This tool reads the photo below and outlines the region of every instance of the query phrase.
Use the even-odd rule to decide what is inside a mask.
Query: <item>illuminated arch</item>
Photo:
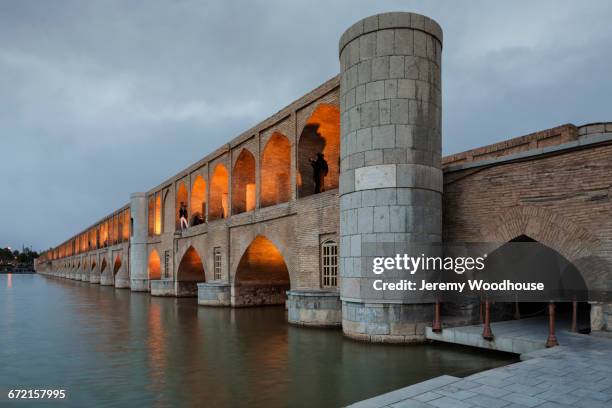
[[[233,169],[232,178],[232,214],[238,214],[244,212],[253,210],[255,208],[256,192],[255,188],[256,184],[256,176],[255,178],[256,169],[255,158],[249,150],[243,149],[238,157]]]
[[[190,204],[191,214],[190,225],[198,225],[205,222],[206,212],[206,182],[201,175],[197,175],[193,183],[191,194]]]
[[[181,204],[188,206],[188,192],[184,182],[181,181],[177,188],[175,204],[175,227],[177,230],[181,230],[180,221],[180,217],[179,213]]]
[[[156,280],[161,279],[161,261],[158,252],[154,248],[149,255],[148,264],[148,279],[152,280]]]
[[[275,132],[268,141],[263,151],[261,165],[261,179],[260,195],[261,207],[266,207],[289,201],[291,194],[290,182],[291,166],[291,145],[287,137],[280,133]]]
[[[100,272],[101,274],[104,273],[105,270],[107,266],[107,263],[105,258],[103,258],[101,264]]]
[[[118,254],[115,259],[114,265],[113,268],[113,275],[116,275],[120,269],[122,265],[122,261],[120,256]]]
[[[177,272],[177,281],[200,282],[205,281],[205,272],[201,258],[196,250],[191,245],[181,259]]]
[[[300,135],[298,145],[298,173],[297,177],[298,197],[304,197],[313,194],[315,190],[315,185],[312,166],[310,160],[315,159],[318,153],[322,153],[328,166],[328,173],[324,178],[322,187],[323,191],[337,188],[339,181],[340,113],[338,107],[334,105],[322,103],[317,106],[307,121]]]
[[[208,212],[208,220],[210,221],[227,217],[229,212],[228,201],[228,186],[229,182],[228,177],[228,172],[224,164],[218,163],[215,168],[210,183],[210,196]]]
[[[266,237],[258,235],[251,243],[242,256],[236,270],[234,282],[235,304],[239,306],[254,305],[265,305],[284,304],[286,299],[285,292],[290,289],[290,275],[283,256],[277,247]]]

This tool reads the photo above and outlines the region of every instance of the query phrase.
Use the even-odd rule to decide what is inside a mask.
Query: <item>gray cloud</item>
[[[340,34],[356,20],[381,11],[400,10],[420,12],[438,20],[445,32],[443,79],[444,120],[444,152],[451,153],[569,122],[578,123],[607,120],[612,84],[609,79],[612,3],[604,1],[579,2],[571,1],[508,2],[472,1],[461,2],[359,1],[352,0],[295,2],[268,1],[95,1],[0,2],[0,132],[2,144],[0,169],[5,178],[0,216],[0,246],[28,244],[40,250],[56,244],[128,201],[129,193],[152,187],[339,72],[336,46]]]

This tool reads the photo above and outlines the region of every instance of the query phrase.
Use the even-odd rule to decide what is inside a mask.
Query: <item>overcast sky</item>
[[[384,11],[414,11],[433,17],[444,29],[443,74],[443,145],[445,155],[569,122],[576,124],[612,119],[612,1],[359,1],[355,0],[295,1],[62,1],[0,0],[0,170],[4,176],[0,216],[0,246],[32,245],[37,250],[56,245],[128,201],[130,192],[147,190],[338,73],[337,42],[343,31],[358,19]]]

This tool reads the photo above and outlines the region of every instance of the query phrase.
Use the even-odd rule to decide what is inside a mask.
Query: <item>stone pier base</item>
[[[197,282],[185,281],[175,281],[171,279],[162,279],[158,280],[150,280],[150,291],[152,296],[186,297],[197,297],[198,293]]]
[[[309,290],[291,290],[287,292],[288,300],[287,298],[288,319],[289,323],[299,325],[321,327],[336,327],[342,325],[342,305],[337,291]]]
[[[283,284],[244,284],[240,285],[234,285],[232,292],[232,299],[231,304],[235,307],[244,307],[268,305],[285,305],[286,301],[286,292],[290,289],[289,285]]]
[[[430,325],[433,320],[434,304],[374,304],[343,301],[342,314],[342,322],[343,332],[347,337],[364,341],[386,343],[419,343],[426,341],[425,332],[426,326]]]
[[[206,283],[202,282],[197,284],[198,296],[198,304],[205,306],[215,306],[219,307],[226,306],[231,306],[231,286],[226,283]]]
[[[89,276],[89,282],[95,284],[99,284],[100,282],[100,274],[95,272],[91,272]]]
[[[120,277],[116,277],[115,280],[115,288],[130,288],[130,279],[128,278]]]
[[[149,279],[139,279],[131,278],[130,281],[130,287],[131,291],[140,292],[150,292]]]
[[[170,279],[161,279],[159,280],[150,280],[150,292],[152,296],[163,296],[174,297],[175,295],[174,280]]]
[[[110,286],[114,285],[114,278],[112,275],[102,274],[100,277],[100,285],[105,286]]]

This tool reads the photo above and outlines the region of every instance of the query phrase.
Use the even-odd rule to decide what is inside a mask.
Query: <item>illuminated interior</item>
[[[113,275],[116,275],[120,269],[122,264],[121,257],[119,256],[117,256],[114,263],[113,270]]]
[[[291,194],[290,184],[291,164],[291,146],[289,140],[282,134],[276,132],[271,137],[263,150],[261,166],[261,184],[260,193],[261,207],[265,207],[289,201]]]
[[[155,212],[154,231],[155,235],[160,235],[162,232],[162,203],[161,194],[159,191],[155,196]]]
[[[317,153],[323,154],[328,166],[328,174],[324,177],[323,191],[334,189],[338,187],[339,177],[339,150],[340,128],[340,115],[338,107],[330,104],[320,104],[314,111],[306,123],[300,135],[298,146],[298,174],[297,178],[298,196],[303,197],[314,194],[315,190],[315,184],[313,174],[313,168],[309,160],[316,159]]]
[[[251,152],[246,149],[243,149],[238,157],[233,169],[232,178],[232,214],[237,214],[253,210],[255,206],[253,194],[254,190],[256,169],[255,158]],[[249,197],[249,188],[251,191],[251,197]],[[250,185],[253,187],[248,187]]]
[[[188,192],[184,182],[180,182],[177,189],[175,204],[175,219],[176,229],[179,230],[181,229],[180,222],[180,217],[179,213],[182,203],[186,206],[188,205]]]
[[[152,250],[149,256],[148,263],[148,278],[151,280],[156,280],[161,279],[161,263],[159,255],[156,250]]]
[[[257,236],[249,246],[243,255],[236,270],[235,281],[237,297],[237,304],[285,304],[285,293],[290,287],[290,279],[287,266],[281,253],[278,249],[270,240],[263,236]]]
[[[206,212],[206,182],[201,175],[197,175],[193,183],[191,194],[191,200],[190,204],[191,216],[190,225],[197,225],[201,224],[205,222]]]
[[[182,281],[201,282],[205,281],[205,273],[201,259],[198,253],[194,248],[190,246],[183,256],[179,264],[177,275],[177,280]]]
[[[149,236],[154,235],[155,215],[155,200],[154,196],[151,196],[148,201],[148,232]]]
[[[131,217],[130,210],[129,208],[124,211],[123,216],[124,219],[123,224],[123,228],[122,232],[123,236],[123,240],[126,241],[129,239],[130,235],[130,229]]]
[[[222,218],[226,218],[229,210],[227,200],[229,179],[228,181],[228,172],[226,168],[223,164],[217,164],[214,170],[210,183],[210,195],[208,213],[208,220],[210,221]]]
[[[106,221],[102,223],[100,231],[100,236],[101,246],[106,247],[108,244],[108,221]]]

